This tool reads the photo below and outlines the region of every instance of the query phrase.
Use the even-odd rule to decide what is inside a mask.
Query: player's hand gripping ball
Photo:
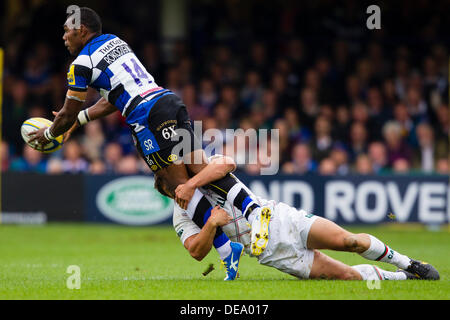
[[[32,131],[33,132],[42,128],[46,128],[51,126],[53,122],[47,119],[38,117],[34,117],[24,121],[21,127],[21,133],[24,140],[28,145],[34,149],[44,153],[51,153],[61,148],[63,141],[63,135],[58,136],[56,139],[52,140],[47,144],[41,147],[36,140],[30,143],[29,140],[33,137],[29,135]]]

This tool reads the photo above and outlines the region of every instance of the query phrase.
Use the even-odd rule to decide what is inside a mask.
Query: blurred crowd
[[[214,4],[204,1],[193,1],[189,12],[191,19],[187,38],[162,47],[163,38],[132,32],[141,26],[131,23],[119,30],[112,24],[104,23],[104,32],[117,34],[129,43],[158,84],[170,89],[182,98],[193,121],[202,121],[203,132],[209,129],[278,129],[279,140],[266,153],[259,145],[245,153],[258,155],[258,162],[251,164],[239,162],[239,170],[256,175],[270,161],[277,161],[280,173],[289,174],[317,173],[327,175],[406,173],[435,174],[449,174],[449,137],[450,131],[449,98],[449,38],[441,33],[446,21],[438,13],[449,7],[439,1],[430,13],[424,1],[408,2],[407,15],[394,17],[395,8],[386,8],[381,30],[369,31],[364,25],[367,14],[357,1],[346,1],[344,7],[325,10],[329,1],[317,1],[319,7],[291,2],[276,9],[267,5],[255,11],[247,4],[244,10],[236,10],[236,1],[219,1]],[[53,118],[51,110],[59,110],[64,99],[66,87],[66,73],[71,60],[62,43],[62,18],[52,41],[38,37],[33,41],[23,36],[23,28],[7,40],[4,88],[3,123],[3,138],[1,146],[2,171],[32,171],[46,173],[136,174],[150,171],[137,155],[129,130],[120,114],[115,113],[100,121],[93,121],[78,130],[62,149],[50,155],[44,155],[23,144],[19,130],[22,122],[29,117]],[[222,141],[224,153],[238,160],[243,151],[238,142],[246,138],[240,135]],[[409,31],[404,24],[421,12],[429,14],[430,19],[413,25]],[[96,91],[89,91],[86,107],[91,105],[100,97]],[[99,11],[101,16],[115,13]]]

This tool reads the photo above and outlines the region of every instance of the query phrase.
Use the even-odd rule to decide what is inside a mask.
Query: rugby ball
[[[55,140],[53,140],[44,146],[44,149],[40,149],[36,141],[29,143],[29,141],[31,138],[29,134],[30,133],[42,128],[50,127],[54,123],[48,119],[37,117],[33,117],[23,122],[21,129],[21,133],[22,137],[27,144],[34,149],[44,153],[51,153],[61,148],[63,141],[63,135],[58,136]]]

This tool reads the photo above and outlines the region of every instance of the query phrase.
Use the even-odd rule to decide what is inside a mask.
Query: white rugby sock
[[[350,266],[354,269],[360,274],[363,280],[407,280],[406,275],[402,272],[392,272],[384,270],[373,265],[363,264],[361,265]]]
[[[371,242],[369,249],[359,254],[363,257],[369,260],[379,261],[389,263],[394,265],[402,269],[406,269],[410,264],[410,258],[397,252],[392,249],[375,237],[371,235],[369,235]]]
[[[223,260],[230,255],[232,251],[231,246],[231,241],[229,240],[221,246],[216,248],[217,251],[219,255],[221,260]]]

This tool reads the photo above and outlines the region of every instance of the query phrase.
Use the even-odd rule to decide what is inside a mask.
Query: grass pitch
[[[80,224],[49,224],[42,226],[22,226],[0,225],[0,299],[128,299],[225,300],[256,299],[260,300],[341,299],[450,299],[450,231],[447,227],[439,231],[431,232],[420,226],[391,225],[375,227],[353,227],[348,229],[354,232],[364,232],[372,234],[402,253],[431,263],[440,271],[441,281],[383,281],[379,289],[369,289],[365,281],[332,281],[298,280],[275,269],[259,265],[256,259],[244,256],[239,269],[240,278],[232,282],[223,282],[224,271],[220,269],[218,254],[214,250],[201,262],[192,259],[182,245],[171,226],[145,227],[138,228],[108,225]],[[348,264],[372,263],[355,254],[338,252],[323,251],[331,256]],[[71,274],[66,272],[69,265],[79,266],[81,273],[81,289],[68,289],[66,283]],[[201,275],[211,262],[216,270],[205,276]],[[375,263],[387,270],[396,270],[394,266],[381,263]]]

